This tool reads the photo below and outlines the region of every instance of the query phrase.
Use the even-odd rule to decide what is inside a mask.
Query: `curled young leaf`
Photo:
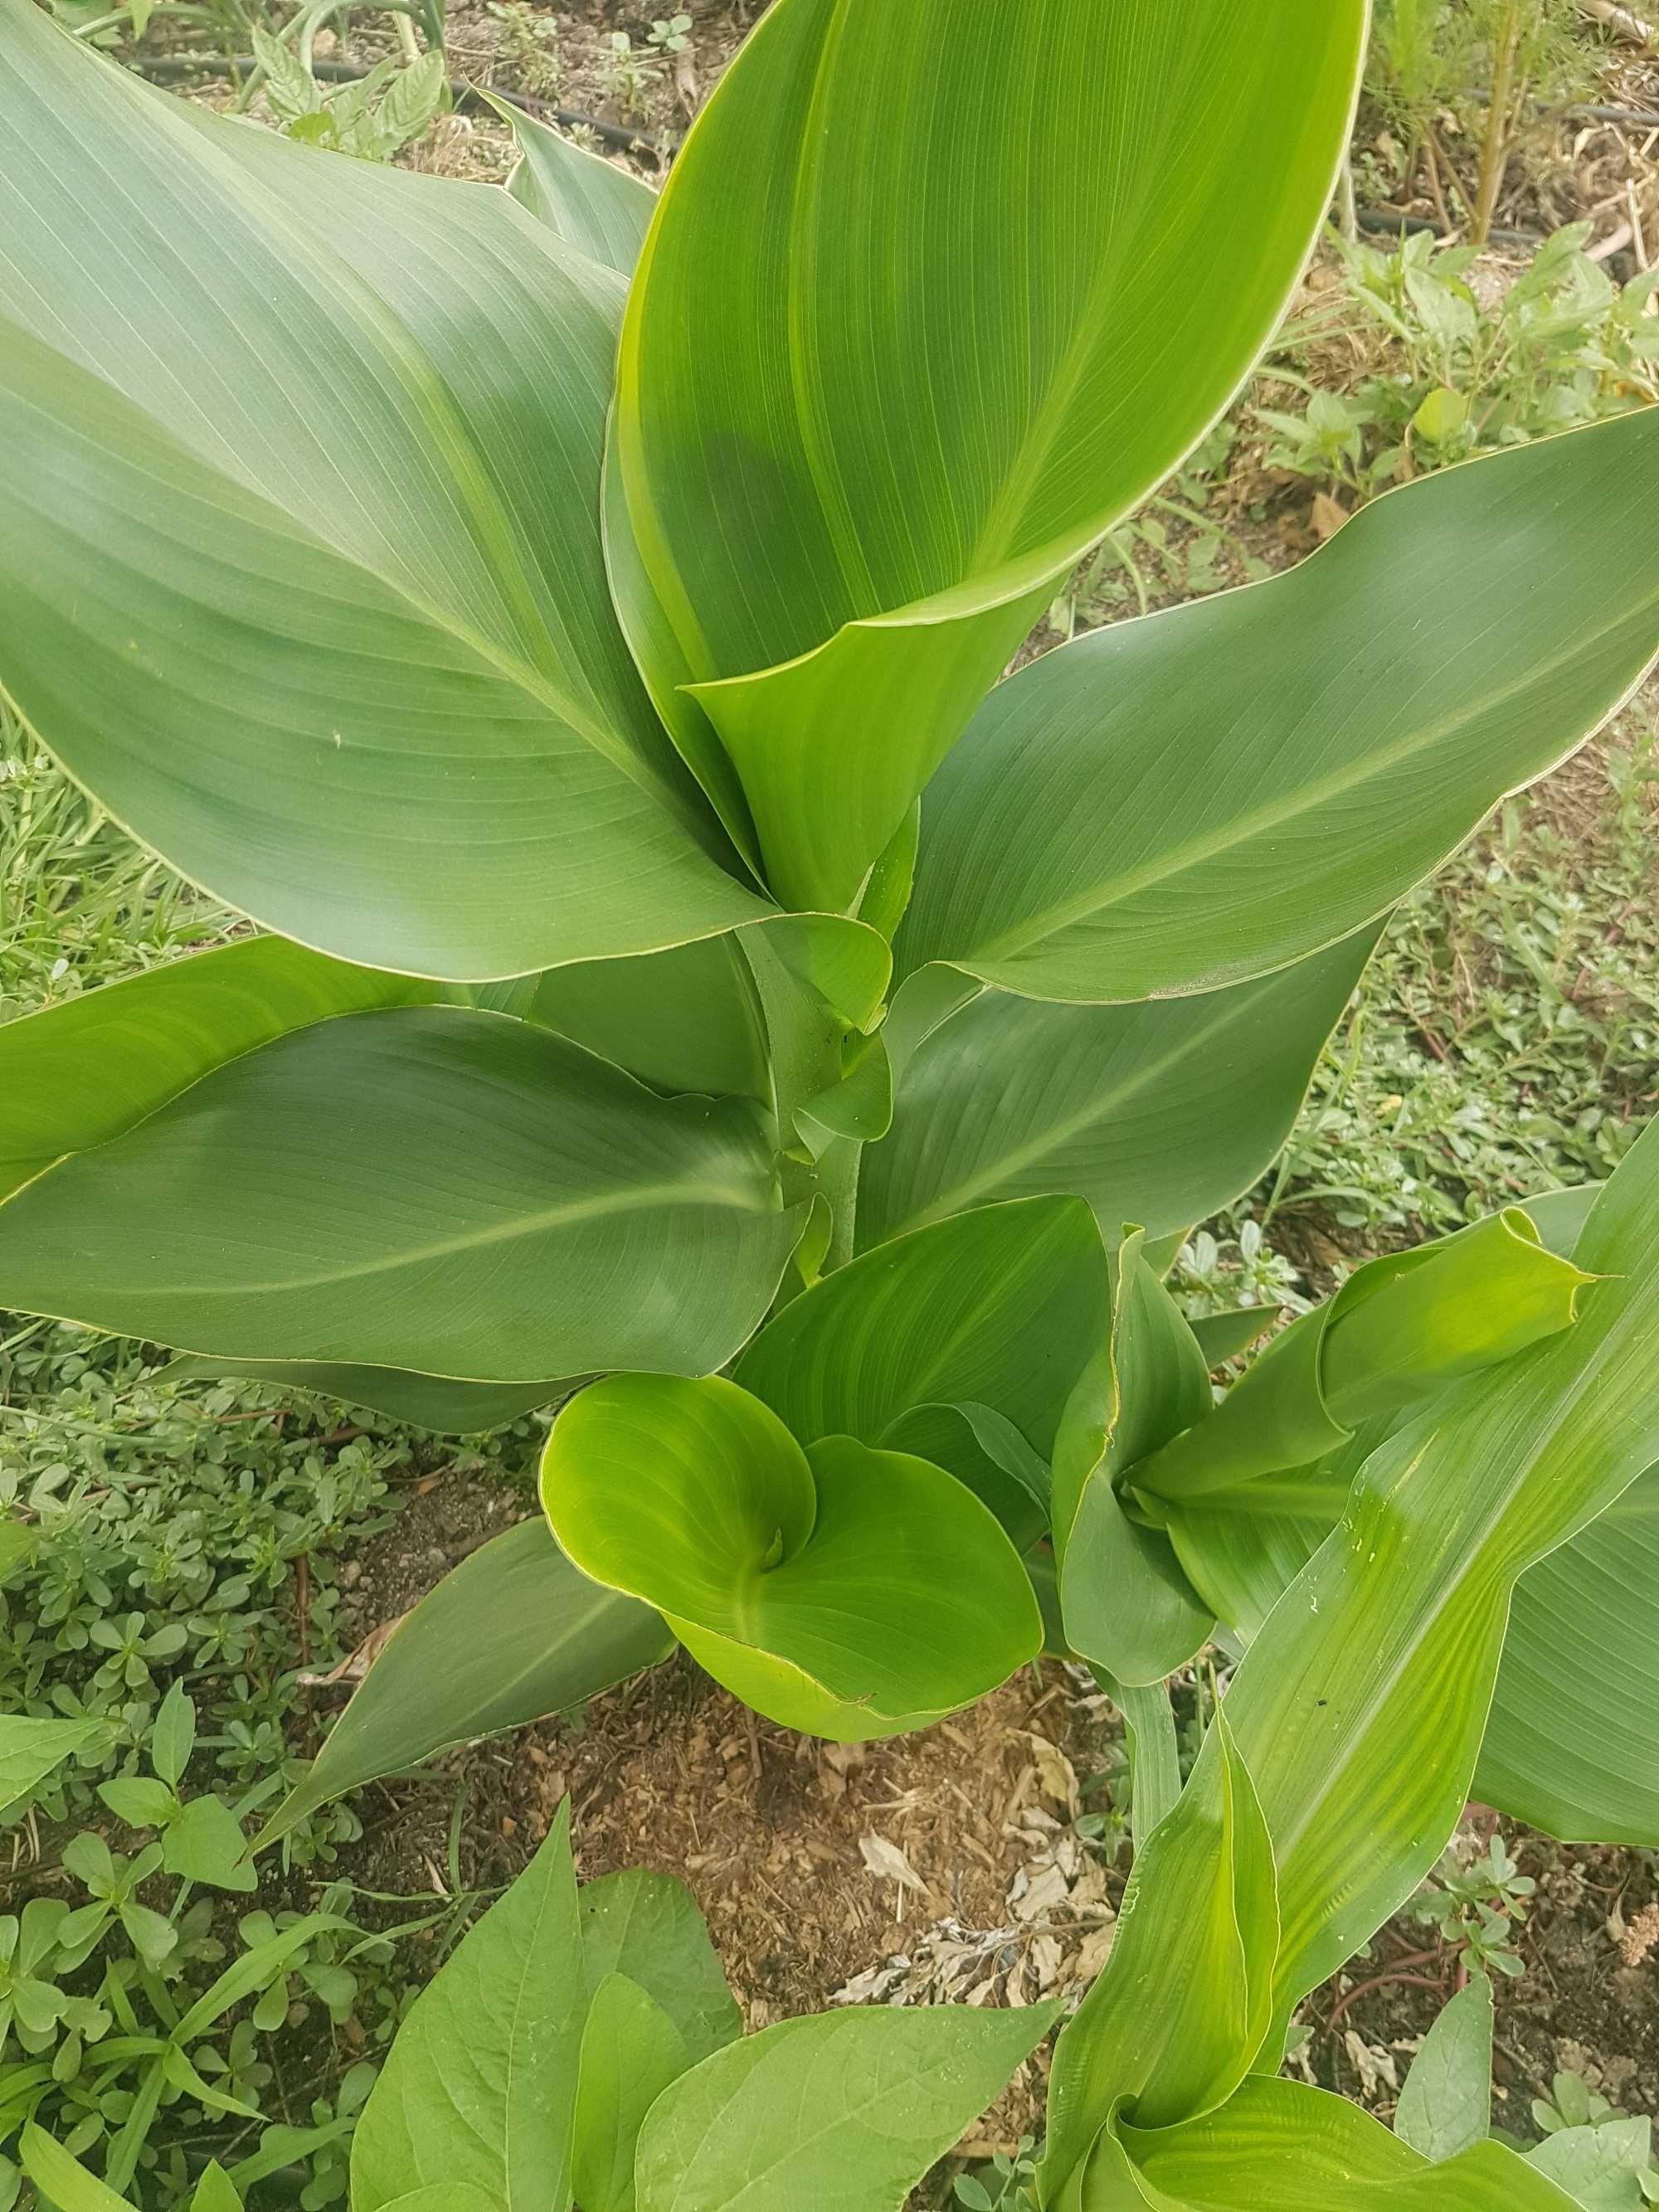
[[[585,1391],[558,1416],[543,1462],[542,1498],[560,1544],[588,1576],[655,1606],[703,1666],[734,1692],[781,1723],[841,1741],[861,1741],[926,1725],[991,1690],[1041,1648],[1041,1616],[1018,1554],[988,1510],[954,1477],[923,1461],[833,1435],[803,1447],[766,1405],[732,1382],[635,1374],[615,1376]]]

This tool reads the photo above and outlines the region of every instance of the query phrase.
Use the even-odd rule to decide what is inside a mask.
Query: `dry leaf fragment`
[[[878,1878],[895,1881],[902,1888],[910,1888],[925,1895],[925,1886],[901,1850],[884,1838],[872,1833],[860,1838],[860,1850],[866,1866]]]

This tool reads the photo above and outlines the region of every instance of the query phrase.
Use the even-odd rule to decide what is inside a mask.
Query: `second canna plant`
[[[0,684],[14,711],[132,834],[250,919],[246,938],[55,1006],[0,1030],[0,1304],[174,1346],[195,1370],[270,1376],[461,1431],[560,1402],[543,1470],[546,1517],[469,1561],[392,1643],[309,1786],[314,1794],[591,1693],[684,1644],[723,1683],[786,1724],[848,1739],[916,1728],[987,1692],[1047,1644],[1091,1658],[1155,1732],[1162,1677],[1217,1631],[1242,1644],[1339,1516],[1364,1449],[1468,1379],[1571,1334],[1593,1259],[1524,1212],[1357,1279],[1212,1412],[1206,1370],[1250,1335],[1185,1330],[1159,1275],[1187,1229],[1247,1188],[1278,1152],[1389,911],[1509,793],[1547,772],[1618,709],[1659,651],[1659,413],[1635,413],[1397,489],[1288,576],[1081,638],[1004,676],[1068,568],[1184,458],[1230,403],[1275,329],[1323,218],[1351,122],[1367,25],[1354,0],[775,0],[708,100],[660,195],[528,124],[509,191],[350,163],[153,93],[21,0],[0,0]],[[1659,1698],[1640,1701],[1617,1760],[1585,1744],[1585,1706],[1614,1665],[1651,1684],[1659,1563],[1644,1492],[1574,1537],[1589,1553],[1505,1650],[1487,1761],[1495,1797],[1575,1835],[1659,1837]]]

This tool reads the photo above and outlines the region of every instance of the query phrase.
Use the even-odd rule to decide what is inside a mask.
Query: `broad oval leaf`
[[[630,293],[620,374],[611,538],[619,605],[660,702],[685,683],[738,767],[773,884],[786,904],[845,907],[1036,613],[1048,583],[1176,464],[1232,397],[1276,321],[1325,209],[1352,106],[1365,21],[1360,0],[1138,0],[1103,10],[1093,0],[986,0],[968,22],[956,0],[781,0],[760,23],[708,101],[670,176]]]
[[[393,1366],[479,1381],[513,1381],[635,1364],[696,1371],[718,1367],[746,1340],[770,1302],[799,1225],[779,1207],[759,1114],[740,1102],[660,1099],[613,1066],[547,1033],[490,1013],[435,1006],[347,1016],[294,1034],[216,1070],[131,1131],[46,1170],[0,1209],[0,1297],[11,1306],[169,1341],[203,1353]]]
[[[641,2126],[657,2096],[689,2068],[690,2059],[683,2038],[669,2014],[639,1984],[614,1971],[603,1978],[592,1993],[582,2039],[573,2140],[572,2184],[581,2212],[635,2212],[634,2155]]]
[[[1048,2002],[1016,2012],[966,2008],[848,2008],[780,2023],[727,2048],[678,2079],[653,2106],[641,2136],[636,2171],[638,2212],[794,2212],[806,2204],[831,2212],[897,2212],[908,2193],[997,2095],[1052,2025],[1059,2007]]]
[[[1491,2130],[1494,2005],[1492,1985],[1488,1975],[1477,1971],[1437,2014],[1412,2062],[1401,2090],[1395,2120],[1395,2133],[1410,2147],[1436,2164],[1452,2158],[1487,2136]]]
[[[571,2149],[582,2036],[587,2003],[567,1802],[530,1867],[479,1920],[413,2006],[397,2036],[357,2124],[351,2157],[351,2212],[382,2212],[413,2187],[469,2186],[509,2212],[567,2212],[570,2201]]]
[[[644,692],[611,608],[599,525],[603,452],[624,287],[496,191],[365,162],[322,162],[314,151],[158,96],[29,7],[0,16],[0,128],[15,155],[0,185],[0,270],[7,304],[0,407],[9,462],[0,501],[0,675],[24,717],[117,817],[194,879],[295,938],[379,966],[465,980],[686,942],[764,912]]]
[[[672,2021],[695,2063],[740,2036],[744,2024],[694,1897],[680,1880],[633,1868],[586,1883],[580,1893],[584,1966],[590,1999],[607,1974],[623,1975],[647,1992]]]
[[[1045,1193],[1075,1193],[1091,1203],[1105,1237],[1115,1241],[1129,1221],[1157,1238],[1206,1218],[1255,1182],[1285,1143],[1304,1102],[1313,1070],[1368,960],[1376,933],[1370,930],[1266,981],[1176,1002],[1093,1008],[1048,1005],[988,989],[935,1029],[910,1055],[896,1094],[893,1131],[865,1152],[860,1170],[857,1230],[860,1249],[974,1206]]]
[[[539,1516],[498,1534],[453,1569],[411,1610],[386,1642],[303,1778],[287,1796],[257,1840],[256,1851],[274,1844],[320,1806],[383,1776],[397,1773],[453,1746],[571,1710],[669,1656],[675,1640],[658,1613],[581,1576],[562,1554]]]
[[[700,1662],[727,1687],[780,1723],[841,1741],[861,1741],[926,1725],[993,1689],[1041,1648],[1041,1616],[1018,1554],[987,1507],[955,1478],[928,1462],[833,1435],[803,1447],[765,1404],[731,1382],[635,1374],[612,1377],[580,1394],[556,1419],[543,1462],[543,1500],[557,1540],[585,1573],[658,1607]]]
[[[1285,967],[1374,919],[1449,854],[1497,800],[1555,766],[1619,707],[1659,652],[1659,412],[1649,410],[1434,474],[1374,501],[1289,575],[1103,630],[1048,653],[995,690],[925,795],[915,900],[896,939],[901,971],[945,960],[1005,989],[1042,999],[1103,1003],[1215,989]],[[1609,540],[1621,546],[1617,579],[1607,574]]]

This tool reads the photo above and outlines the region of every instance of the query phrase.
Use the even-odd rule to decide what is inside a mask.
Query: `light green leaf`
[[[1097,1680],[1117,1707],[1124,1721],[1132,1782],[1132,1840],[1138,1855],[1161,1821],[1174,1809],[1182,1789],[1178,1741],[1167,1683],[1139,1687],[1121,1684],[1097,1669]]]
[[[621,1974],[647,1991],[673,2021],[694,2063],[736,2039],[742,2032],[742,2019],[690,1890],[675,1878],[632,1868],[584,1885],[580,1898],[586,1984],[591,1998],[607,1974]]]
[[[805,2204],[830,2212],[897,2212],[907,2195],[995,2097],[1052,2025],[1059,2007],[1045,2003],[1018,2011],[951,2008],[844,2009],[780,2023],[724,2050],[680,2077],[652,2107],[640,2141],[637,2167],[638,2212],[794,2212]]]
[[[253,1846],[264,1850],[324,1804],[385,1775],[398,1772],[444,1749],[571,1709],[668,1656],[675,1640],[659,1616],[580,1575],[562,1554],[538,1516],[497,1535],[453,1569],[414,1608],[380,1653],[304,1778],[289,1794]]]
[[[100,2182],[32,2121],[25,2121],[21,2130],[20,2153],[23,2172],[61,2212],[134,2212],[128,2201]]]
[[[1107,1345],[1088,1364],[1066,1406],[1054,1452],[1053,1527],[1066,1635],[1072,1648],[1130,1687],[1151,1687],[1185,1663],[1207,1641],[1216,1618],[1189,1585],[1166,1534],[1132,1517],[1116,1488],[1122,1472],[1207,1413],[1212,1401],[1206,1358],[1170,1295],[1144,1255],[1142,1233],[1137,1230],[1123,1239],[1115,1264],[1112,1324]]]
[[[1645,2118],[1623,2116],[1596,2125],[1560,2129],[1528,2154],[1528,2164],[1547,2177],[1587,2212],[1642,2212],[1647,2203],[1638,2180],[1651,2165],[1651,2121]]]
[[[857,1230],[860,1248],[974,1206],[1048,1192],[1074,1193],[1089,1201],[1109,1241],[1132,1220],[1156,1238],[1206,1218],[1252,1185],[1281,1147],[1301,1108],[1313,1069],[1363,970],[1376,935],[1372,930],[1262,981],[1181,1001],[1094,1008],[1054,1006],[986,990],[931,1034],[911,1058],[898,1092],[893,1132],[863,1156]]]
[[[1110,1299],[1106,1256],[1088,1209],[1077,1200],[1043,1197],[987,1207],[924,1228],[866,1253],[785,1306],[747,1348],[734,1369],[736,1381],[773,1408],[803,1443],[844,1434],[872,1444],[900,1443],[902,1421],[921,1407],[984,1406],[1010,1422],[1040,1457],[1048,1456],[1066,1395],[1103,1333]]]
[[[778,1207],[759,1115],[739,1102],[662,1101],[605,1062],[528,1025],[459,1008],[430,1006],[350,1016],[301,1030],[218,1069],[125,1135],[49,1169],[0,1210],[0,1297],[12,1306],[170,1341],[206,1354],[374,1364],[497,1382],[623,1364],[695,1370],[719,1366],[744,1340],[769,1305],[799,1226]]]
[[[427,2187],[470,2185],[510,2212],[563,2212],[570,2198],[571,2142],[586,1995],[567,1802],[530,1867],[477,1923],[418,1999],[401,2027],[357,2124],[351,2160],[351,2212],[380,2212],[416,2183]]]
[[[173,2028],[172,2040],[180,2047],[187,2046],[209,2031],[237,2005],[266,1989],[297,1954],[320,1935],[343,1930],[350,1924],[331,1914],[319,1912],[306,1915],[239,1954],[185,2013]]]
[[[1145,2203],[1160,2212],[1571,2212],[1571,2200],[1510,2151],[1493,2142],[1481,2142],[1443,2166],[1431,2166],[1367,2113],[1337,2096],[1295,2082],[1254,2077],[1224,2108],[1208,2117],[1158,2133],[1125,2125],[1120,2132],[1125,2161],[1142,2179]],[[1085,2212],[1136,2202],[1094,2193],[1086,2184],[1082,2201]]]
[[[504,1385],[471,1383],[400,1370],[329,1362],[182,1355],[167,1364],[155,1376],[157,1381],[239,1380],[288,1387],[384,1413],[398,1421],[442,1434],[468,1435],[504,1425],[567,1394],[574,1384],[568,1379]]]
[[[199,2182],[191,2204],[191,2212],[242,2212],[242,2200],[217,2160],[211,2162]],[[457,2207],[457,2212],[465,2212],[465,2207]]]
[[[1360,1424],[1426,1401],[1457,1378],[1503,1361],[1571,1325],[1588,1273],[1543,1248],[1530,1218],[1520,1208],[1510,1208],[1446,1239],[1370,1262],[1354,1271],[1335,1296],[1281,1333],[1206,1419],[1135,1464],[1133,1480],[1139,1490],[1178,1502],[1236,1487],[1258,1475],[1310,1464],[1340,1449]]]
[[[786,0],[766,15],[709,99],[670,176],[631,291],[623,339],[609,534],[620,607],[659,702],[690,681],[711,751],[713,724],[742,778],[774,887],[786,904],[845,908],[1064,572],[1083,550],[1168,473],[1229,402],[1275,323],[1324,210],[1350,112],[1364,25],[1358,0],[1099,8],[1085,0],[995,0],[966,39],[947,0]]]
[[[94,1720],[61,1720],[33,1718],[15,1714],[0,1716],[0,1809],[9,1808],[31,1794],[68,1758],[106,1733],[106,1723]]]
[[[1279,1310],[1272,1306],[1242,1307],[1194,1319],[1189,1324],[1212,1373],[1249,1351],[1274,1326]]]
[[[1489,2136],[1492,2096],[1493,1992],[1488,1976],[1477,1972],[1437,2016],[1407,2073],[1395,2114],[1395,2130],[1406,2143],[1435,2164],[1451,2159]]]
[[[503,192],[365,161],[322,163],[306,148],[154,94],[27,7],[0,17],[0,130],[16,155],[0,191],[0,274],[8,313],[0,411],[9,460],[0,510],[0,677],[27,720],[118,817],[193,879],[302,942],[399,971],[476,980],[686,942],[764,912],[646,696],[611,610],[599,532],[600,475],[623,283],[566,247]]]
[[[1049,2081],[1048,2136],[1042,2170],[1045,2203],[1083,2162],[1120,2101],[1133,2098],[1138,2116],[1154,2127],[1190,2118],[1223,2104],[1245,2078],[1272,2025],[1278,1921],[1272,1846],[1257,1797],[1224,1717],[1218,1714],[1210,1738],[1219,1788],[1207,1802],[1188,1788],[1137,1854],[1108,1961],[1056,2045]]]
[[[582,2212],[635,2212],[635,2148],[647,2115],[659,2094],[687,2069],[690,2061],[683,2037],[664,2008],[636,1983],[614,1972],[603,1978],[592,1993],[582,2038],[573,2146],[572,2185]]]
[[[520,157],[507,184],[511,195],[572,251],[627,278],[632,275],[656,205],[656,195],[647,185],[616,162],[579,147],[562,133],[486,90],[483,95],[513,131]]]
[[[422,2187],[391,2201],[385,2212],[508,2212],[501,2200],[467,2184],[458,2185],[447,2182]]]
[[[1495,1370],[1468,1378],[1365,1462],[1336,1531],[1273,1610],[1241,1666],[1226,1702],[1235,1734],[1262,1802],[1278,1865],[1283,1939],[1278,1974],[1280,2016],[1353,1953],[1426,1875],[1470,1791],[1516,1581],[1605,1510],[1659,1454],[1659,1124],[1639,1139],[1604,1190],[1577,1249],[1580,1264],[1598,1275],[1577,1324]],[[1214,1790],[1215,1757],[1206,1755],[1188,1788]]]
[[[253,1869],[246,1861],[249,1849],[240,1823],[228,1804],[216,1796],[205,1795],[189,1801],[163,1836],[164,1869],[170,1874],[231,1892],[251,1893],[258,1886]]]
[[[0,1027],[0,1198],[67,1153],[86,1151],[127,1131],[216,1068],[283,1036],[337,1015],[386,1006],[431,1003],[442,988],[340,963],[274,936],[235,942],[95,990]]]
[[[1100,1002],[1212,990],[1286,966],[1375,919],[1456,847],[1497,799],[1557,764],[1619,707],[1659,651],[1659,419],[1650,410],[1436,473],[1369,504],[1324,548],[1285,576],[1094,633],[1046,655],[995,691],[926,793],[915,900],[896,939],[900,972],[943,959],[1004,988],[1038,998]],[[1612,534],[1624,551],[1611,591],[1604,550]]]
[[[860,1741],[926,1725],[990,1691],[1041,1649],[1041,1618],[1018,1556],[988,1509],[953,1477],[927,1462],[834,1434],[803,1447],[761,1400],[729,1382],[634,1374],[612,1377],[580,1394],[557,1418],[543,1461],[542,1496],[556,1536],[574,1561],[597,1581],[656,1605],[698,1661],[732,1691],[781,1724],[842,1741]]]
[[[156,1775],[170,1788],[176,1788],[187,1768],[196,1740],[196,1717],[194,1705],[182,1681],[175,1681],[169,1688],[156,1713],[149,1747],[150,1761]]]

